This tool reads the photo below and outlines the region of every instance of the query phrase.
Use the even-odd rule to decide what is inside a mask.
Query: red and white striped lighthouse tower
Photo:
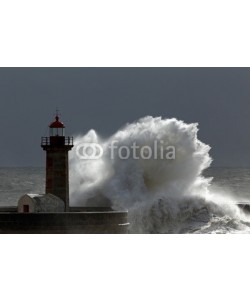
[[[65,126],[59,119],[58,113],[57,113],[54,121],[49,125],[50,131],[50,137],[42,137],[41,146],[46,152],[46,194],[49,193],[57,196],[62,199],[65,203],[65,211],[69,211],[69,180],[68,157],[68,153],[73,147],[73,137],[65,137]]]

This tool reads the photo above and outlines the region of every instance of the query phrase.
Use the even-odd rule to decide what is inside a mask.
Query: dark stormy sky
[[[212,147],[211,154],[214,160],[213,166],[250,166],[250,68],[245,68],[0,68],[0,129],[1,135],[0,158],[0,166],[44,166],[45,155],[40,147],[40,137],[45,134],[48,124],[52,119],[57,106],[60,110],[63,120],[67,127],[67,134],[85,133],[93,128],[103,136],[108,136],[124,125],[146,115],[169,117],[175,117],[186,122],[199,122],[199,138]]]

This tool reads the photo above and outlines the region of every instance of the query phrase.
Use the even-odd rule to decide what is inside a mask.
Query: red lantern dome
[[[60,121],[59,122],[59,117],[58,114],[55,118],[55,121],[51,123],[49,127],[52,128],[65,128],[64,124]]]

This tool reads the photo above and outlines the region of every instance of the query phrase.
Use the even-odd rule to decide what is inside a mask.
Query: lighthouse
[[[68,153],[73,147],[73,137],[65,137],[65,125],[61,122],[58,114],[56,114],[55,119],[49,126],[50,137],[42,137],[41,146],[46,153],[46,194],[52,194],[58,197],[64,201],[65,205],[65,211],[69,211],[69,180],[68,157]]]
[[[50,134],[46,137],[42,137],[41,146],[46,153],[46,190],[45,194],[36,193],[26,194],[19,198],[17,206],[13,207],[0,207],[0,233],[26,233],[56,234],[60,233],[67,234],[80,234],[85,233],[92,234],[96,233],[100,234],[113,233],[128,233],[128,212],[123,210],[115,211],[110,206],[104,208],[101,195],[96,198],[90,198],[89,203],[95,202],[95,205],[89,206],[69,207],[69,182],[68,153],[73,147],[73,137],[65,137],[65,126],[56,113],[55,119],[49,126]]]

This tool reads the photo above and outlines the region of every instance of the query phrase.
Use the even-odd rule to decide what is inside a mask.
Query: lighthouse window
[[[64,128],[51,128],[50,131],[50,136],[64,136]]]

